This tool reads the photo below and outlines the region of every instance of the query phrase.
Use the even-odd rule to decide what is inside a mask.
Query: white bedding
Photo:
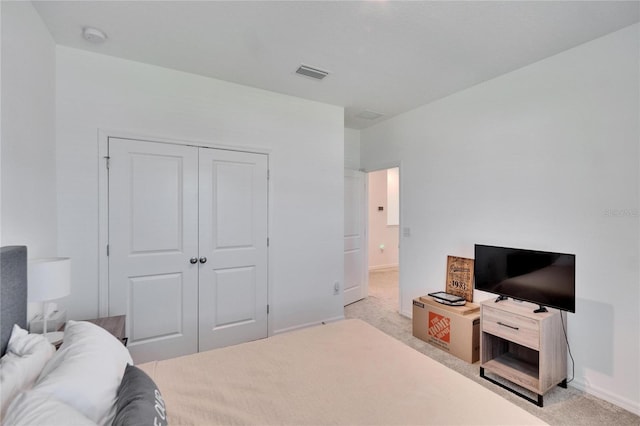
[[[431,424],[488,425],[518,425],[545,424],[541,420],[482,386],[405,345],[360,320],[347,320],[306,329],[236,346],[140,365],[156,382],[165,400],[169,423],[174,425],[253,424],[327,425],[332,424],[355,425]]]

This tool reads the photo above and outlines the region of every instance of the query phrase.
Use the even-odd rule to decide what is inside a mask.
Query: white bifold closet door
[[[199,254],[207,258],[206,263],[200,265],[199,274],[199,351],[206,350],[266,337],[267,331],[267,155],[201,148],[199,156]]]
[[[124,139],[109,138],[109,315],[126,314],[129,349],[136,363],[157,359],[163,359],[256,339],[267,337],[267,155]]]

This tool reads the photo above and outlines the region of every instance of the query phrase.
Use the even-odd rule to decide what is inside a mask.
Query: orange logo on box
[[[430,311],[429,314],[429,318],[428,335],[448,343],[450,342],[450,319],[448,318]]]

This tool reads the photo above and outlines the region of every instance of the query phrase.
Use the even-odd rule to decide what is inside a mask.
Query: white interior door
[[[267,337],[267,196],[268,192],[267,155],[200,148],[200,260],[206,262],[200,264],[199,294],[199,350],[202,351]]]
[[[365,233],[366,226],[365,215],[365,196],[366,190],[364,173],[359,171],[345,169],[344,200],[345,217],[344,224],[344,263],[345,267],[344,286],[344,306],[366,297],[368,293],[368,281],[365,246],[366,242]]]
[[[198,263],[190,264],[190,259],[198,256],[198,150],[194,147],[109,138],[109,315],[126,314],[128,346],[135,363],[172,357],[197,352],[197,335]]]

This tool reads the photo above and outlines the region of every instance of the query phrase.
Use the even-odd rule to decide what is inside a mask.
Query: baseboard
[[[381,265],[371,266],[369,267],[369,271],[373,271],[389,269],[398,268],[399,265],[397,264],[389,264],[385,265]]]
[[[306,328],[322,324],[325,324],[338,321],[345,319],[344,315],[340,315],[342,316],[338,316],[318,321],[306,323],[294,326],[276,330],[274,330],[273,335],[275,335]]]
[[[613,394],[609,391],[600,388],[596,386],[586,384],[576,379],[570,383],[570,385],[584,392],[611,403],[632,413],[640,416],[640,402],[621,397],[618,395]]]

